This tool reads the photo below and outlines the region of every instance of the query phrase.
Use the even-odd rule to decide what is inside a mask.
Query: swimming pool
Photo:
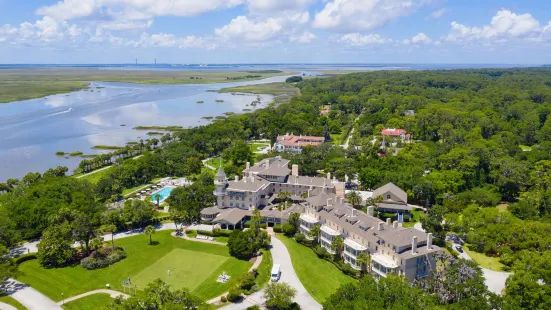
[[[152,193],[152,199],[151,197],[152,202],[156,203],[157,202],[156,197],[157,194],[161,195],[159,200],[160,202],[164,201],[167,197],[169,197],[173,189],[172,187],[165,187],[159,191]]]

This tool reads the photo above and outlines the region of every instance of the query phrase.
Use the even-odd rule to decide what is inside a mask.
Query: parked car
[[[458,245],[457,244],[456,249],[457,251],[461,253],[465,252],[464,251],[462,247]]]
[[[271,281],[277,282],[280,278],[281,275],[280,266],[279,264],[274,264],[276,265],[273,265],[271,273]]]

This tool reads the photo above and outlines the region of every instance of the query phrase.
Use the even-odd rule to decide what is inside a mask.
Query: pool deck
[[[155,203],[157,202],[155,198],[154,197],[156,194],[168,188],[174,189],[178,186],[167,185],[162,188],[156,191],[151,194],[151,201]],[[171,195],[169,193],[169,195],[162,197],[163,198],[159,200],[159,204],[165,200]]]

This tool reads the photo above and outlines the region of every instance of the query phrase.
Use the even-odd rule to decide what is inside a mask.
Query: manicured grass
[[[241,261],[229,256],[227,247],[218,245],[189,241],[171,236],[171,231],[160,231],[152,236],[157,245],[149,245],[149,236],[141,235],[115,240],[115,245],[123,247],[127,254],[127,258],[109,267],[95,270],[85,270],[79,265],[71,267],[47,269],[42,268],[36,260],[23,263],[18,267],[21,273],[18,280],[30,285],[55,301],[60,301],[62,292],[66,298],[104,287],[109,283],[112,289],[122,291],[122,283],[130,277],[135,284],[135,279],[141,272],[165,257],[169,253],[176,249],[188,250],[178,257],[183,265],[189,260],[193,260],[195,255],[209,254],[228,258],[222,265],[213,267],[206,264],[203,268],[212,271],[206,278],[198,281],[198,285],[193,292],[198,296],[206,300],[217,296],[224,292],[237,283],[240,276],[247,272],[251,265],[248,261]],[[232,278],[226,283],[219,283],[215,280],[224,271]],[[169,267],[160,271],[159,277],[165,276]],[[173,285],[173,289],[182,288]],[[182,280],[187,281],[185,274]]]
[[[421,218],[425,216],[425,215],[422,210],[414,210],[410,213],[412,213],[412,217],[410,221],[411,222],[405,222],[403,223],[403,227],[407,228],[414,227],[415,223],[420,222]]]
[[[251,143],[250,145],[249,143],[252,153],[260,151],[266,147],[269,146],[269,143]]]
[[[229,237],[223,236],[217,236],[219,237],[214,237],[214,240],[218,242],[225,243],[227,243],[229,239]]]
[[[342,285],[355,282],[354,279],[342,273],[338,268],[328,261],[318,258],[316,254],[309,248],[296,242],[295,240],[278,234],[277,238],[281,240],[285,245],[290,254],[293,266],[301,282],[310,295],[321,304]]]
[[[144,289],[149,283],[158,278],[175,288],[180,288],[185,287],[193,290],[209,277],[214,269],[216,269],[226,262],[230,258],[227,256],[223,256],[181,249],[175,249],[167,254],[162,258],[143,270],[132,279],[132,284],[136,285],[138,289]],[[170,276],[167,274],[170,269]]]
[[[108,176],[112,167],[110,167],[108,168],[103,170],[87,175],[78,178],[81,180],[86,180],[92,183],[93,184],[97,184],[99,181],[101,179]]]
[[[285,103],[289,102],[292,97],[299,95],[299,89],[293,85],[288,83],[282,82],[277,82],[275,83],[258,84],[256,85],[240,86],[228,88],[224,88],[219,91],[223,93],[234,92],[242,93],[265,94],[269,94],[274,96],[274,101],[278,104]]]
[[[12,297],[8,295],[5,295],[0,297],[0,302],[11,305],[12,306],[19,310],[27,310],[27,308]]]
[[[496,271],[503,271],[504,266],[500,261],[499,263],[499,258],[495,257],[489,257],[482,253],[476,252],[470,249],[468,244],[466,244],[463,248],[466,253],[475,261],[482,267],[488,269]]]
[[[271,274],[271,270],[273,266],[273,259],[270,251],[266,250],[262,249],[264,250],[261,250],[262,254],[262,261],[257,269],[258,274],[255,280],[257,286],[260,288],[269,281]]]
[[[61,307],[64,309],[69,310],[101,310],[106,306],[113,301],[109,294],[102,293],[98,293],[81,298],[65,304]]]

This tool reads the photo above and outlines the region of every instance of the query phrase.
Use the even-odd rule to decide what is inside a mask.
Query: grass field
[[[271,270],[273,266],[273,259],[270,251],[262,249],[261,251],[262,253],[262,261],[257,269],[258,274],[255,280],[256,284],[259,288],[261,287],[268,282],[271,276]]]
[[[17,279],[33,287],[55,301],[60,301],[62,292],[66,298],[104,287],[109,283],[112,289],[122,290],[122,283],[130,277],[133,283],[141,280],[144,284],[147,278],[154,277],[155,273],[140,275],[146,269],[159,270],[158,277],[163,278],[176,261],[181,260],[180,264],[184,265],[190,261],[196,261],[195,256],[202,256],[206,254],[226,258],[222,264],[210,265],[206,262],[203,267],[203,278],[197,280],[193,293],[206,300],[217,296],[224,292],[237,283],[241,275],[245,274],[252,264],[247,261],[241,261],[229,256],[227,247],[218,245],[183,240],[170,235],[171,231],[159,231],[152,237],[157,245],[148,245],[149,239],[147,235],[142,235],[116,240],[115,244],[124,248],[127,254],[127,258],[109,267],[95,270],[85,270],[79,265],[71,267],[47,269],[42,268],[36,260],[25,262],[19,266],[20,274]],[[220,283],[216,282],[217,277],[225,271],[232,278],[226,283]],[[183,250],[179,255],[164,257],[175,250]],[[181,281],[189,281],[193,279],[183,274]],[[157,261],[167,262],[168,267]],[[174,285],[174,289],[182,288]]]
[[[103,170],[87,175],[78,178],[81,180],[86,180],[92,183],[93,184],[97,184],[101,178],[108,176],[109,173],[112,168],[113,167],[109,167],[109,168]]]
[[[7,295],[5,295],[0,297],[0,302],[8,304],[14,307],[19,310],[27,310],[27,308],[12,297]]]
[[[354,279],[342,273],[338,268],[328,261],[318,258],[316,254],[309,248],[298,243],[293,239],[278,234],[277,238],[281,240],[285,245],[290,254],[293,266],[301,282],[310,295],[321,304],[342,285],[355,282]]]
[[[238,92],[242,93],[265,94],[274,95],[274,102],[277,104],[285,103],[289,102],[291,98],[299,94],[299,89],[292,85],[288,83],[282,82],[276,83],[270,83],[254,85],[233,87],[229,88],[222,88],[219,92],[225,93]]]
[[[415,223],[420,222],[421,218],[421,217],[425,216],[425,215],[422,210],[415,210],[410,213],[412,213],[412,217],[410,221],[411,222],[405,222],[403,223],[403,227],[407,228],[412,227],[414,227]]]
[[[105,70],[94,68],[43,68],[34,70],[22,69],[3,69],[0,75],[0,103],[43,97],[51,95],[86,89],[90,81],[126,82],[145,84],[205,84],[255,80],[275,76],[292,74],[287,72],[265,72],[213,71],[208,70],[196,71],[187,71],[169,70],[163,71],[141,70]],[[248,76],[260,76],[253,78],[244,78]]]
[[[256,152],[260,151],[266,147],[271,145],[268,143],[253,143],[249,144],[253,153]]]
[[[136,285],[138,289],[144,289],[149,283],[158,278],[175,288],[180,288],[185,287],[193,290],[203,282],[211,275],[212,271],[217,269],[229,259],[229,257],[181,249],[175,249],[170,252],[160,259],[148,267],[143,270],[132,279],[132,284]],[[170,276],[167,274],[170,269]]]
[[[477,252],[470,250],[469,246],[467,243],[463,248],[466,253],[475,261],[482,267],[488,269],[496,271],[503,271],[504,266],[500,261],[499,263],[499,258],[486,256],[485,254]]]
[[[62,308],[66,310],[101,310],[113,300],[109,294],[102,293],[98,293],[81,298],[63,305]]]

